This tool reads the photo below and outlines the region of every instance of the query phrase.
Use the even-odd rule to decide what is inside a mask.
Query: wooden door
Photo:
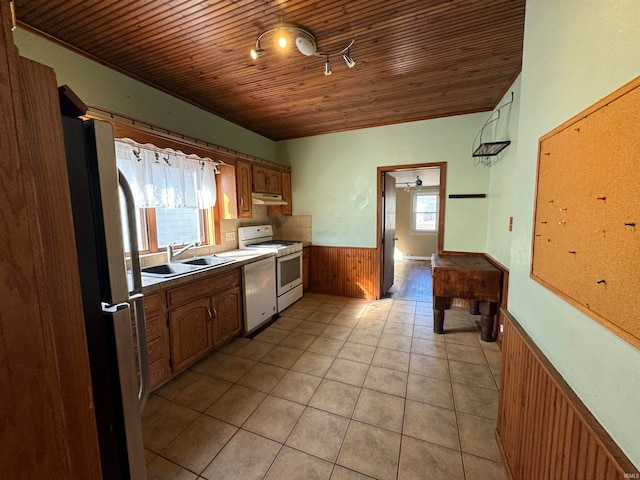
[[[281,174],[281,181],[282,199],[287,202],[287,205],[268,206],[267,211],[268,216],[292,216],[292,204],[291,181],[291,173],[282,171]]]
[[[241,291],[238,285],[218,294],[211,299],[214,314],[213,325],[213,347],[217,346],[236,336],[241,332],[242,326],[242,320],[241,313],[242,309],[241,298]]]
[[[3,0],[0,4],[0,135],[0,205],[0,243],[4,252],[0,257],[0,338],[2,357],[0,364],[2,432],[0,436],[0,478],[66,479],[73,478],[102,479],[89,370],[81,295],[60,116],[55,75],[51,69],[19,57],[12,40],[9,4]]]
[[[382,253],[382,288],[381,295],[384,296],[394,283],[394,264],[395,242],[396,209],[395,178],[387,173],[382,173],[383,177],[383,195],[382,200],[383,204],[381,245]]]
[[[187,367],[204,355],[211,349],[212,342],[211,333],[211,324],[213,317],[209,298],[202,298],[169,312],[169,321],[171,344],[171,354],[173,371],[177,372]]]
[[[252,205],[251,200],[252,182],[251,167],[249,163],[238,160],[236,163],[237,197],[238,205],[238,218],[252,218]]]
[[[267,189],[268,193],[277,194],[282,194],[282,186],[281,171],[273,169],[267,169]]]

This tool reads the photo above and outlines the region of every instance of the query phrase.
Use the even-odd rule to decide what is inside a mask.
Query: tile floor
[[[423,302],[387,299],[374,302],[308,293],[303,299],[283,313],[277,321],[253,339],[238,338],[213,353],[151,395],[142,417],[149,480],[289,479],[296,480],[327,479],[438,479],[492,480],[505,479],[494,437],[497,414],[500,352],[495,344],[480,342],[476,319],[462,311],[447,311],[444,336],[432,334],[432,304]]]

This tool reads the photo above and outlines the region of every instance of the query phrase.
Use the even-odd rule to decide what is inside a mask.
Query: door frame
[[[376,251],[377,257],[378,299],[382,298],[383,282],[384,280],[382,275],[384,258],[384,250],[381,244],[382,238],[384,187],[382,182],[383,174],[392,172],[422,168],[439,168],[439,203],[438,222],[437,245],[437,253],[442,255],[444,248],[444,230],[446,183],[446,172],[447,162],[433,162],[429,163],[396,165],[384,166],[377,167],[377,190]]]

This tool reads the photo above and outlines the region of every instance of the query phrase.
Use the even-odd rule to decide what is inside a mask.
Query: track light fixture
[[[250,51],[250,57],[254,60],[256,60],[265,54],[266,50],[261,47],[261,42],[266,35],[276,32],[278,36],[277,43],[280,48],[285,48],[289,40],[287,36],[295,38],[295,44],[298,50],[305,56],[310,56],[325,57],[324,75],[328,76],[332,74],[330,59],[331,56],[342,56],[348,68],[353,68],[356,63],[350,56],[350,48],[354,43],[356,39],[352,39],[348,45],[340,51],[333,53],[321,52],[317,51],[317,46],[315,36],[307,30],[303,28],[296,26],[285,24],[267,30],[259,35],[256,41],[255,48]]]
[[[421,190],[423,186],[423,182],[422,181],[417,174],[416,179],[416,180],[413,185],[417,192]],[[403,190],[406,192],[409,192],[411,187],[411,182],[407,183]]]

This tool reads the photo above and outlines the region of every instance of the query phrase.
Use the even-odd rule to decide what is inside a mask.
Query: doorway
[[[380,298],[384,297],[394,283],[395,271],[394,261],[396,257],[406,257],[408,252],[402,252],[395,247],[398,240],[396,232],[396,223],[398,219],[396,192],[412,193],[411,230],[412,234],[419,235],[422,230],[428,230],[435,234],[435,247],[437,253],[442,253],[443,248],[446,180],[446,162],[378,167],[377,244],[379,263],[379,292]],[[415,205],[426,205],[434,200],[423,197],[436,197],[437,205],[436,211],[428,215],[421,215],[415,212],[421,209]],[[433,191],[433,196],[427,193]]]

